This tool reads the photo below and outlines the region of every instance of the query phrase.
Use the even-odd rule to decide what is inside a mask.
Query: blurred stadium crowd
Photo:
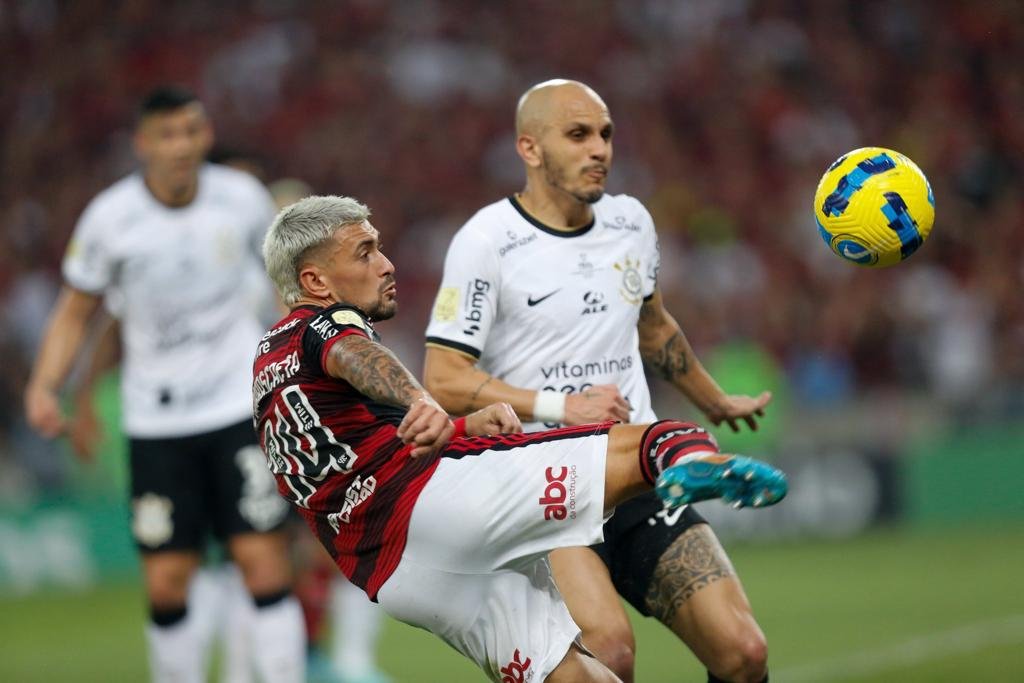
[[[1024,5],[1014,2],[839,2],[724,0],[671,0],[468,2],[274,2],[0,0],[0,126],[2,165],[0,255],[0,478],[49,487],[61,485],[61,457],[27,433],[21,409],[21,391],[47,314],[60,283],[59,262],[71,229],[90,197],[132,168],[130,137],[135,104],[153,85],[173,81],[195,88],[210,109],[224,153],[247,159],[264,180],[301,177],[320,193],[351,194],[368,203],[398,271],[402,313],[380,331],[412,367],[419,368],[422,336],[449,237],[476,209],[521,187],[521,169],[513,148],[513,109],[519,93],[534,82],[561,75],[593,85],[609,104],[618,129],[610,190],[636,195],[652,210],[662,238],[662,289],[699,354],[735,342],[754,342],[784,374],[795,412],[830,415],[865,402],[884,407],[917,395],[930,413],[957,420],[1024,415],[1024,24]],[[932,237],[910,262],[885,271],[859,269],[832,256],[815,231],[810,204],[819,175],[840,153],[868,144],[895,148],[915,160],[933,183],[938,216]]]

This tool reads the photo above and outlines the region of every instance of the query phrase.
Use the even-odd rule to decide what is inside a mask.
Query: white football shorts
[[[513,437],[495,437],[505,443],[468,439],[454,443],[492,443],[493,447],[470,449],[458,458],[446,454],[415,504],[410,523],[407,544],[400,563],[378,593],[378,601],[392,617],[434,633],[484,670],[491,680],[500,683],[541,682],[561,662],[579,633],[551,576],[546,554],[554,548],[591,545],[602,541],[607,428],[573,428]],[[530,439],[523,445],[513,445],[515,438]]]

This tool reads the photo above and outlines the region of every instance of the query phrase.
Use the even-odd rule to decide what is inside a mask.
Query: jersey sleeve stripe
[[[455,351],[467,356],[475,360],[480,360],[481,352],[473,347],[466,344],[429,335],[426,339],[426,345]]]
[[[531,444],[586,437],[606,434],[617,423],[613,421],[587,424],[536,432],[492,435],[494,436],[463,437],[452,440],[441,450],[440,457],[458,459],[468,456],[477,456],[487,451],[504,451]]]

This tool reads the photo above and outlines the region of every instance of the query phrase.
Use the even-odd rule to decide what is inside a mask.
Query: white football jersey
[[[483,208],[456,233],[447,253],[443,279],[427,330],[427,343],[458,351],[478,360],[479,368],[515,386],[537,390],[544,389],[575,393],[597,384],[615,384],[631,406],[632,422],[654,420],[650,397],[639,353],[637,324],[641,304],[655,292],[659,260],[656,231],[651,216],[639,201],[627,195],[606,195],[593,205],[594,222],[573,231],[558,231],[533,218],[511,197]],[[539,423],[523,424],[527,431],[545,427]]]
[[[140,173],[129,175],[100,194],[89,204],[76,226],[63,261],[63,275],[70,286],[92,294],[115,294],[123,347],[121,386],[123,426],[128,436],[144,438],[174,437],[214,430],[251,417],[251,381],[253,358],[263,330],[256,314],[252,294],[258,283],[266,283],[260,250],[263,237],[275,214],[274,201],[258,180],[245,173],[222,166],[204,165],[200,170],[197,196],[189,205],[174,209],[159,202],[148,190]]]

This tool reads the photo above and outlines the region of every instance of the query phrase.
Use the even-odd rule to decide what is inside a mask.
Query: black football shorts
[[[269,471],[264,454],[257,444],[251,421],[246,421],[214,431],[182,437],[154,439],[129,439],[131,490],[131,531],[140,551],[188,550],[205,551],[209,533],[222,540],[241,533],[271,531],[282,527],[290,505],[278,494],[275,480]]]
[[[605,542],[592,547],[606,564],[617,592],[644,616],[651,616],[645,604],[649,584],[659,560],[664,553],[687,529],[697,524],[707,524],[706,520],[690,505],[670,511],[665,510],[660,499],[655,492],[651,491],[617,506],[615,514],[604,526]]]

